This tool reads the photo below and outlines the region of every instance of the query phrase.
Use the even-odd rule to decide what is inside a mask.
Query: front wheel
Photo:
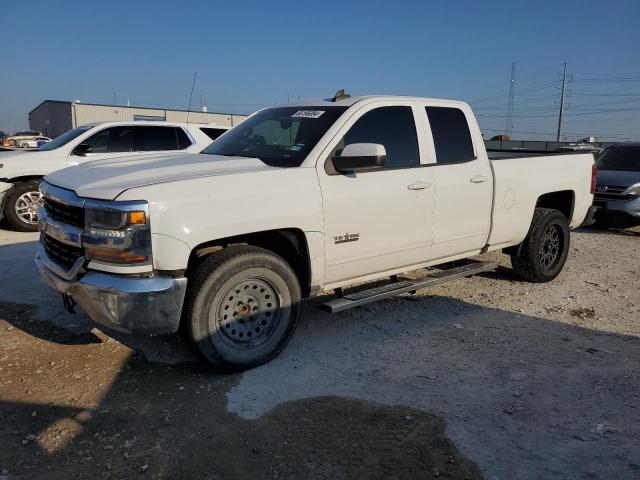
[[[5,215],[10,224],[19,231],[37,231],[38,227],[38,210],[42,205],[43,201],[39,186],[40,182],[36,180],[16,183],[8,193],[5,204]]]
[[[241,371],[268,362],[281,352],[292,336],[299,321],[301,306],[301,294],[298,279],[289,265],[280,257],[265,249],[247,246],[232,246],[212,255],[203,261],[194,272],[184,312],[189,336],[199,352],[217,371]]]
[[[570,235],[568,222],[565,216],[559,211],[554,209],[536,208],[529,231],[525,239],[518,249],[512,251],[511,258],[512,267],[518,276],[527,281],[538,283],[551,281],[559,275],[567,259],[570,242]]]

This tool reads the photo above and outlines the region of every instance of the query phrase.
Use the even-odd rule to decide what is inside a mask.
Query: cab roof
[[[349,107],[358,103],[377,101],[409,101],[444,102],[458,105],[465,104],[465,102],[457,100],[430,98],[425,97],[407,96],[377,95],[369,95],[365,96],[351,96],[335,100],[331,99],[313,99],[301,100],[284,104],[277,105],[277,107],[315,107],[344,106]]]

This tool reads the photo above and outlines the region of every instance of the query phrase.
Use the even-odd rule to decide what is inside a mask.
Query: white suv
[[[8,152],[0,153],[0,220],[5,216],[13,227],[21,231],[37,231],[37,211],[42,202],[39,186],[42,177],[57,170],[84,162],[107,158],[136,156],[154,153],[198,153],[230,127],[210,124],[190,124],[143,121],[133,122],[111,122],[84,125],[63,134],[33,152]]]

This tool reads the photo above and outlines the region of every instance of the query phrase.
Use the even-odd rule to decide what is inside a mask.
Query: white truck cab
[[[100,160],[61,170],[44,178],[40,249],[36,261],[42,279],[65,296],[67,305],[80,304],[96,322],[126,332],[150,334],[177,332],[180,322],[204,358],[219,370],[242,370],[271,360],[283,349],[298,324],[302,299],[334,290],[338,296],[324,303],[326,309],[333,312],[497,267],[493,262],[466,262],[452,269],[427,270],[420,280],[402,279],[401,273],[449,263],[497,249],[509,254],[516,273],[529,282],[547,282],[559,275],[568,255],[571,230],[591,218],[595,171],[592,153],[490,159],[471,108],[463,102],[412,97],[350,97],[339,92],[333,99],[294,103],[258,111],[198,154],[182,156],[152,156],[133,161],[122,158]],[[389,278],[386,285],[354,293],[345,289],[356,283]]]
[[[73,165],[93,160],[135,156],[152,153],[198,153],[230,127],[205,124],[187,124],[155,121],[137,121],[133,122],[108,122],[83,125],[63,134],[36,150],[25,152],[3,152],[0,156],[0,221],[4,215],[15,229],[26,231],[37,231],[37,210],[41,204],[41,195],[38,186],[42,177],[54,171]]]

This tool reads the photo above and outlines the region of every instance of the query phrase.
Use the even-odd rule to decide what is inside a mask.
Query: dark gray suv
[[[596,191],[593,205],[599,208],[596,214],[596,223],[601,226],[615,228],[627,228],[640,225],[640,142],[630,142],[609,146],[598,156],[596,162],[598,170]]]

